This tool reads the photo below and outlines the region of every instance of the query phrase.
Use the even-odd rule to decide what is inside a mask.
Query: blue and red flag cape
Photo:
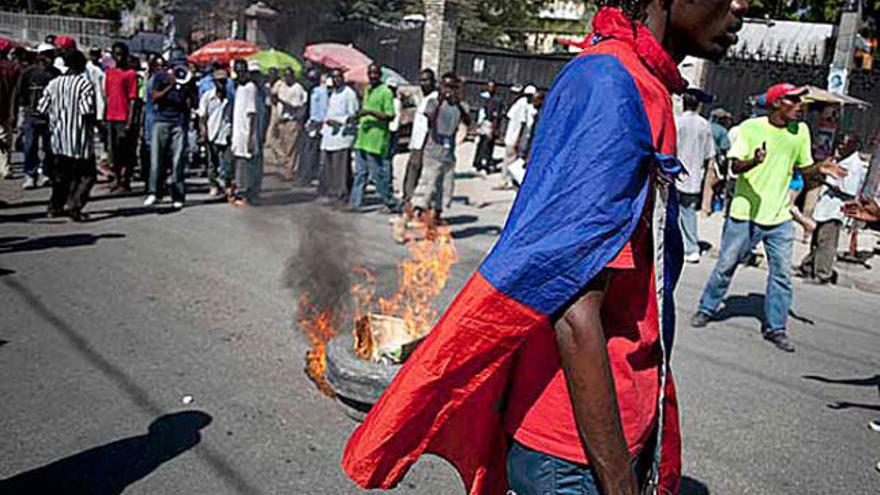
[[[450,461],[458,471],[470,495],[501,495],[507,491],[506,462],[507,439],[502,425],[504,397],[516,353],[531,332],[551,330],[553,318],[621,251],[646,213],[652,221],[654,264],[663,352],[658,414],[659,438],[652,478],[661,493],[677,493],[680,476],[680,441],[675,391],[668,365],[674,326],[673,290],[681,270],[681,240],[677,225],[677,199],[668,179],[676,170],[675,131],[670,94],[686,88],[674,62],[644,25],[635,25],[617,9],[604,8],[595,16],[589,46],[560,73],[546,97],[525,179],[499,241],[416,352],[412,355],[347,444],[342,463],[347,474],[363,488],[394,488],[423,453],[433,453]]]

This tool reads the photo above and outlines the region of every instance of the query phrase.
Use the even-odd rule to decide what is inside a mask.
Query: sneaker
[[[184,207],[184,203],[181,201],[174,201],[172,204],[172,208],[175,209],[181,209]]]
[[[791,353],[795,352],[795,348],[787,336],[785,330],[778,330],[770,332],[764,334],[764,339],[772,343],[779,349],[785,352]]]
[[[211,198],[216,198],[220,196],[220,190],[217,186],[212,186],[209,191],[208,196]]]
[[[36,183],[34,178],[30,176],[26,176],[22,184],[22,189],[27,190],[32,189],[36,187]]]
[[[153,206],[156,202],[157,200],[156,196],[151,194],[145,200],[143,204],[144,206],[148,207]]]
[[[880,432],[880,420],[872,420],[874,421],[870,421],[868,425],[870,429],[876,432]]]
[[[698,264],[700,261],[701,257],[699,253],[690,253],[692,254],[685,255],[684,260],[686,262],[692,264]]]
[[[711,320],[708,315],[700,311],[696,313],[692,316],[690,321],[691,327],[696,328],[704,328],[708,325]]]
[[[41,174],[39,174],[36,183],[36,187],[41,188],[46,186],[50,183],[50,179],[45,175]]]

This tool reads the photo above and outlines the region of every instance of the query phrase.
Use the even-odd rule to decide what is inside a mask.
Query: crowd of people
[[[10,102],[2,116],[6,161],[17,129],[25,159],[23,189],[54,185],[49,213],[83,221],[90,190],[99,179],[107,180],[109,193],[131,193],[133,178],[144,182],[145,207],[153,207],[169,196],[172,209],[185,207],[187,174],[197,168],[207,177],[209,198],[225,198],[234,206],[259,203],[265,162],[279,166],[283,178],[304,186],[316,183],[321,202],[353,211],[364,208],[367,185],[372,182],[386,212],[401,215],[395,226],[396,238],[404,243],[408,229],[430,229],[442,223],[442,211],[450,206],[453,194],[456,147],[461,126],[474,129],[478,142],[474,168],[485,173],[503,172],[499,188],[511,188],[520,182],[542,96],[533,84],[519,89],[520,95],[507,111],[495,83],[489,83],[474,111],[462,101],[462,81],[452,72],[437,77],[430,68],[421,72],[418,89],[402,95],[397,77],[384,77],[380,65],[369,66],[366,87],[349,83],[343,70],[307,65],[304,72],[261,67],[258,61],[238,60],[195,68],[180,50],[161,55],[132,56],[126,43],[116,43],[107,51],[91,50],[86,57],[69,37],[50,37],[33,51],[17,48],[2,56],[3,80]],[[409,156],[400,197],[394,193],[392,160],[399,149],[405,101],[414,111],[408,145]],[[61,99],[47,90],[54,80],[77,80],[76,93]],[[503,139],[505,152],[502,160],[494,157],[497,140]],[[67,177],[71,170],[76,193],[70,192]],[[73,150],[69,141],[71,135],[79,137]],[[72,158],[82,162],[68,166],[66,160]],[[95,143],[102,142],[103,155]]]

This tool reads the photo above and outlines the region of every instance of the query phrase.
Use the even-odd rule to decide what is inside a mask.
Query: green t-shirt
[[[389,121],[383,121],[371,116],[363,116],[360,120],[354,149],[361,150],[384,157],[389,151],[391,133],[389,129]],[[362,107],[363,110],[368,110],[388,115],[393,117],[395,113],[393,92],[385,85],[381,84],[375,88],[369,87],[365,90]]]
[[[756,150],[766,143],[766,158],[763,163],[739,176],[736,183],[730,214],[733,219],[750,221],[763,226],[775,226],[791,220],[789,188],[795,168],[805,168],[813,164],[810,131],[806,122],[786,128],[780,128],[771,124],[766,116],[748,120],[742,123],[728,156],[743,161],[752,160]]]

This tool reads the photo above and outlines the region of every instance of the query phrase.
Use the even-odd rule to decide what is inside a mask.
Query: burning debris
[[[305,287],[300,301],[298,321],[300,328],[305,331],[312,345],[306,356],[306,371],[322,392],[330,396],[335,394],[325,378],[327,363],[327,343],[342,332],[350,332],[354,339],[353,351],[358,358],[374,363],[399,364],[410,354],[420,340],[430,332],[438,315],[433,302],[446,286],[452,267],[458,260],[451,233],[446,230],[409,243],[407,258],[398,265],[397,290],[387,298],[377,295],[375,274],[363,267],[350,268],[345,277],[345,285],[335,285],[336,289],[350,287],[346,298],[336,296],[334,304],[321,304],[322,299]],[[324,275],[311,270],[314,276],[320,277]],[[321,230],[332,228],[323,223]],[[312,283],[313,287],[327,284]],[[348,259],[346,255],[336,259]],[[309,239],[309,244],[318,239]]]

